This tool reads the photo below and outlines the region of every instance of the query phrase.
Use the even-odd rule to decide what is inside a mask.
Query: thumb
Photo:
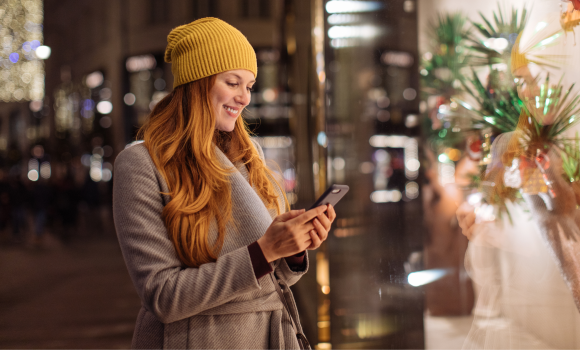
[[[291,210],[276,217],[276,220],[281,222],[285,222],[294,218],[305,212],[304,208],[299,210]]]

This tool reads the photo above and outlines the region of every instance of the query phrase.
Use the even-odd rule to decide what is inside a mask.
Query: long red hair
[[[274,173],[264,164],[252,143],[247,125],[242,117],[238,117],[233,132],[220,132],[215,129],[216,119],[210,100],[210,91],[215,81],[215,75],[175,87],[173,91],[156,105],[147,121],[138,132],[138,138],[142,139],[156,167],[167,183],[171,200],[163,209],[162,216],[168,231],[169,237],[175,246],[179,258],[186,266],[197,267],[205,263],[215,261],[224,244],[226,228],[232,217],[232,206],[229,176],[235,170],[225,168],[218,160],[215,149],[216,144],[233,163],[240,161],[244,163],[248,171],[250,185],[254,186],[267,208],[276,208],[278,214],[289,207],[283,188],[275,178]],[[211,245],[209,241],[209,227],[214,218],[217,225],[218,233],[217,240]],[[279,193],[274,186],[284,195],[284,203],[279,202]]]

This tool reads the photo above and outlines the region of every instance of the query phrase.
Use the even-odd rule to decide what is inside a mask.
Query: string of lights
[[[43,0],[0,0],[0,100],[7,102],[16,102],[42,100],[44,96],[44,80],[45,76],[43,59],[47,59],[50,54],[50,48],[42,45],[43,37]]]

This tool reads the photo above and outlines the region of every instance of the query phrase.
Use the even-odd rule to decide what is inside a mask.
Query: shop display
[[[552,1],[552,10],[530,15],[525,11],[512,10],[511,17],[500,8],[490,16],[480,15],[481,24],[472,22],[472,34],[464,39],[468,50],[466,62],[459,69],[461,85],[449,97],[449,108],[438,108],[438,112],[448,110],[440,131],[447,125],[446,132],[430,133],[438,142],[430,142],[431,147],[439,156],[433,158],[442,163],[452,162],[458,170],[465,162],[477,162],[480,172],[460,183],[460,172],[456,173],[454,189],[465,189],[466,201],[475,207],[476,223],[466,257],[466,269],[473,280],[477,298],[471,329],[465,340],[463,349],[538,348],[578,348],[578,308],[580,304],[579,269],[575,262],[580,246],[577,242],[578,227],[574,220],[577,205],[580,156],[580,139],[577,132],[580,98],[575,84],[578,74],[575,63],[580,49],[576,44],[574,30],[580,23],[580,1]],[[453,162],[448,151],[449,133],[454,135],[453,146],[463,151]],[[424,89],[425,101],[434,99],[429,93],[431,85]],[[430,129],[437,129],[438,124],[432,123]],[[427,110],[425,120],[431,120]]]
[[[564,42],[566,27],[557,27],[548,22],[539,22],[522,42],[522,36],[528,16],[526,9],[512,9],[510,16],[500,7],[494,12],[491,20],[480,14],[481,23],[471,21],[474,30],[469,32],[456,24],[467,22],[460,14],[440,15],[437,23],[431,26],[435,33],[447,33],[437,37],[438,45],[444,48],[449,43],[448,37],[454,37],[452,51],[461,53],[461,60],[444,52],[428,53],[429,60],[423,62],[423,89],[426,101],[436,101],[427,112],[432,130],[427,130],[433,150],[439,154],[445,154],[450,147],[463,149],[466,155],[479,161],[480,174],[473,174],[468,187],[483,194],[482,202],[497,206],[492,218],[507,211],[506,203],[521,200],[521,193],[555,195],[545,174],[550,166],[548,151],[552,146],[561,158],[567,161],[567,178],[571,180],[575,176],[571,166],[578,162],[577,144],[563,135],[578,122],[579,98],[574,95],[574,85],[564,86],[561,81],[555,84],[549,74],[563,76],[561,68],[566,62],[567,56],[562,48],[553,49]],[[507,154],[501,155],[502,171],[490,171],[491,144],[498,134],[514,132]],[[436,72],[445,68],[436,66],[440,62],[447,63],[447,79],[438,79]],[[570,2],[562,16],[575,12],[574,3]],[[443,156],[437,158],[448,162],[452,158]]]

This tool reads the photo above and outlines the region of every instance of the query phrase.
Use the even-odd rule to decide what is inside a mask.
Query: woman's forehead
[[[232,70],[220,73],[217,75],[226,78],[232,77],[243,81],[250,82],[255,82],[255,78],[254,75],[251,71],[243,69],[239,69],[235,70]]]

